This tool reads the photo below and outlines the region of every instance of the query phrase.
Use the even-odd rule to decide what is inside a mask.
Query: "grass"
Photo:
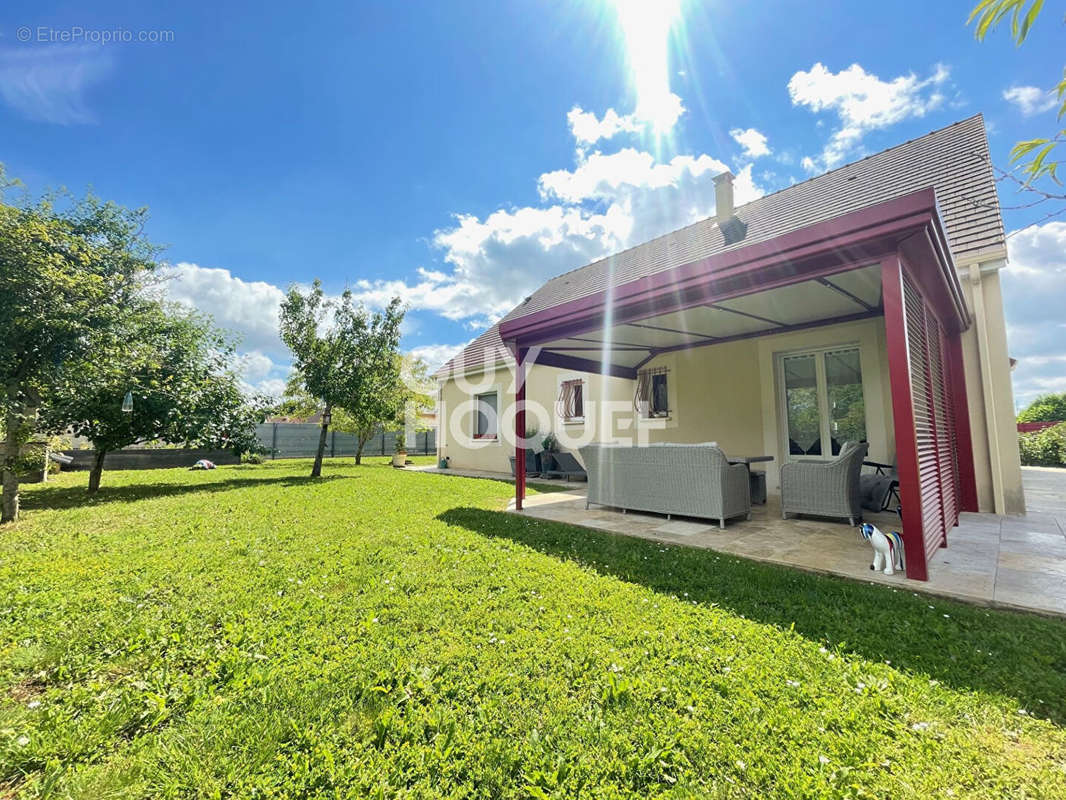
[[[706,551],[665,546],[505,514],[506,483],[394,471],[379,461],[362,466],[328,461],[323,480],[306,479],[307,461],[195,471],[109,472],[98,498],[84,504],[82,473],[26,490],[24,521],[0,530],[0,797],[764,797],[1066,797],[1066,623],[1034,616],[1000,612],[758,564]]]

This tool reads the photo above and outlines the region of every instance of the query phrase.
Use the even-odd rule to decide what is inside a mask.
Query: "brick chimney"
[[[714,177],[716,205],[716,218],[719,224],[727,221],[734,216],[734,198],[733,185],[735,177],[733,173],[728,170]]]

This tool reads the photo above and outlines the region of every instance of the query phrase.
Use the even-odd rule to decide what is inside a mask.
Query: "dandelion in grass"
[[[30,740],[28,736],[23,735],[19,737],[16,741],[17,744],[22,747],[29,745]]]

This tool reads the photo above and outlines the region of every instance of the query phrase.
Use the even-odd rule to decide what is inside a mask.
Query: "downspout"
[[[1005,497],[1001,469],[1001,457],[997,424],[996,404],[992,384],[992,373],[990,357],[990,344],[988,340],[987,317],[985,306],[980,268],[980,264],[974,263],[969,266],[969,276],[972,288],[975,334],[977,338],[982,390],[985,407],[986,434],[989,452],[993,493],[993,511],[997,514],[1006,514]]]

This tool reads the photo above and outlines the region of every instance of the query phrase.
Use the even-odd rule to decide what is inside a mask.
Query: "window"
[[[844,441],[866,442],[865,415],[860,357],[858,348],[837,348],[782,356],[780,360],[782,398],[789,455],[794,458],[825,457],[839,454]]]
[[[669,405],[668,370],[664,367],[638,371],[637,385],[634,403],[638,416],[645,418],[664,418],[669,416],[670,412]]]
[[[475,395],[474,428],[474,439],[495,439],[497,435],[497,392]]]
[[[559,415],[565,422],[584,420],[584,381],[580,379],[563,381],[560,385],[560,389],[557,401]]]

